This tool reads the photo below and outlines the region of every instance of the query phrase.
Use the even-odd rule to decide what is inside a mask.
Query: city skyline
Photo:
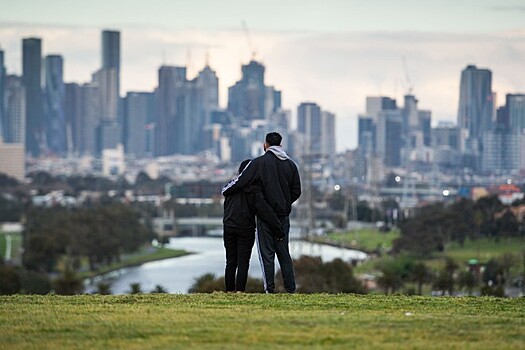
[[[100,29],[116,29],[122,33],[121,95],[128,91],[152,91],[157,82],[157,69],[163,64],[188,66],[188,77],[192,78],[203,68],[207,59],[219,77],[220,105],[226,107],[227,88],[239,80],[241,64],[249,63],[252,49],[257,51],[256,59],[266,65],[267,83],[282,90],[282,107],[294,111],[301,102],[309,101],[316,102],[337,116],[337,151],[357,147],[357,115],[364,110],[364,97],[384,95],[396,98],[399,102],[411,86],[422,108],[432,110],[434,126],[440,120],[457,122],[460,72],[468,63],[493,71],[493,89],[497,94],[497,106],[504,104],[505,94],[525,92],[525,73],[521,64],[525,59],[525,27],[515,20],[516,15],[524,12],[515,1],[500,2],[482,1],[478,3],[482,13],[472,17],[481,22],[491,12],[494,19],[488,26],[480,22],[469,29],[460,26],[454,8],[450,7],[451,20],[439,29],[421,26],[419,30],[388,23],[372,28],[360,26],[324,30],[322,24],[309,28],[292,19],[287,31],[282,25],[282,18],[273,24],[261,25],[247,9],[227,16],[240,16],[227,27],[219,21],[214,28],[201,25],[202,19],[212,15],[205,10],[191,29],[180,20],[180,27],[163,27],[163,22],[146,24],[149,14],[144,15],[144,23],[125,24],[107,20],[107,25],[79,17],[76,25],[57,22],[45,11],[39,22],[29,17],[24,22],[11,11],[18,5],[8,4],[0,17],[0,44],[5,52],[8,73],[21,74],[21,38],[37,36],[43,39],[42,56],[59,53],[64,57],[64,77],[66,82],[86,82],[100,63]],[[241,25],[243,18],[248,22],[252,48]],[[304,10],[306,18],[313,5],[309,4]],[[437,11],[436,18],[443,18],[443,11]],[[464,14],[465,6],[461,3],[459,14]],[[364,17],[370,16],[370,9],[363,12]],[[348,5],[349,11],[361,8]],[[122,18],[131,11],[127,6]],[[392,6],[386,6],[380,17]]]

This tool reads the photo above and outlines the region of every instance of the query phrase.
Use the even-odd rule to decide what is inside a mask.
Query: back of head
[[[279,133],[275,132],[271,132],[266,135],[265,142],[270,146],[277,146],[281,145],[282,137]]]
[[[252,159],[247,159],[243,161],[242,161],[239,167],[238,172],[241,173],[245,168],[251,160]]]

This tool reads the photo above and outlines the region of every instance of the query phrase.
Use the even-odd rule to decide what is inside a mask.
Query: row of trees
[[[471,295],[476,294],[487,295],[504,296],[504,285],[510,281],[511,276],[510,272],[512,267],[518,265],[520,257],[507,252],[497,259],[490,259],[481,270],[479,264],[463,267],[453,259],[447,257],[443,266],[440,270],[434,271],[424,263],[406,255],[386,258],[380,261],[376,266],[380,274],[377,280],[378,286],[387,294],[401,293],[406,294],[417,294],[421,295],[424,285],[430,286],[431,290],[441,295],[453,295],[460,293]]]
[[[81,262],[84,257],[89,263],[89,269],[93,271],[100,267],[120,260],[122,254],[133,252],[154,238],[154,233],[145,225],[141,221],[140,214],[128,206],[121,204],[113,204],[94,208],[67,209],[63,208],[52,208],[48,209],[34,208],[28,212],[23,237],[23,266],[29,270],[52,273],[56,268],[58,261],[65,256],[65,268],[73,270],[80,268]]]
[[[498,240],[502,238],[514,236],[525,236],[525,223],[520,223],[517,219],[499,200],[497,196],[481,197],[477,202],[467,199],[462,199],[449,205],[442,203],[437,203],[425,206],[419,209],[416,215],[400,224],[401,237],[394,242],[394,252],[407,251],[422,257],[428,257],[434,252],[444,250],[445,244],[452,241],[457,242],[462,246],[467,238],[473,240],[484,237]],[[504,212],[500,217],[495,214]]]

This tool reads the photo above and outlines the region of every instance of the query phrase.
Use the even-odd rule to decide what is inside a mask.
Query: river
[[[224,275],[225,259],[225,254],[222,237],[186,237],[184,238],[172,238],[167,247],[177,249],[182,249],[195,253],[186,256],[151,262],[135,267],[124,268],[94,279],[92,283],[87,286],[87,292],[94,292],[98,281],[103,280],[111,283],[111,293],[116,294],[128,293],[131,283],[140,283],[143,291],[148,292],[154,289],[156,285],[160,285],[170,293],[186,293],[196,278],[208,273],[213,273],[218,277]],[[294,240],[290,244],[290,250],[293,258],[298,258],[303,255],[319,256],[325,261],[330,261],[336,258],[340,258],[346,261],[367,259],[367,255],[363,252]],[[253,247],[249,275],[261,279],[261,271],[256,246]]]

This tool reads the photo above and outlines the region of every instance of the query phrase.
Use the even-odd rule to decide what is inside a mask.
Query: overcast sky
[[[61,0],[46,1],[0,0],[0,45],[5,52],[8,72],[20,74],[21,70],[21,39],[32,35],[43,38],[43,54],[59,53],[65,57],[65,81],[86,82],[100,65],[100,30],[117,29],[122,32],[122,93],[132,90],[149,91],[157,85],[157,71],[160,64],[188,65],[190,78],[203,67],[207,51],[210,64],[220,78],[220,102],[225,107],[228,87],[240,78],[240,65],[249,61],[252,49],[256,51],[256,58],[266,65],[266,82],[283,91],[283,106],[294,112],[301,101],[313,101],[337,115],[338,150],[355,147],[357,142],[357,114],[365,110],[365,97],[380,94],[397,98],[400,105],[403,95],[411,85],[419,101],[419,107],[432,110],[434,124],[439,120],[456,121],[460,72],[468,63],[491,69],[493,73],[493,89],[498,95],[498,103],[503,105],[505,93],[525,92],[525,0],[443,0],[439,1],[383,0],[353,1],[345,0],[303,1],[241,1],[93,0],[89,1]],[[249,28],[251,45],[241,25],[244,20]]]

